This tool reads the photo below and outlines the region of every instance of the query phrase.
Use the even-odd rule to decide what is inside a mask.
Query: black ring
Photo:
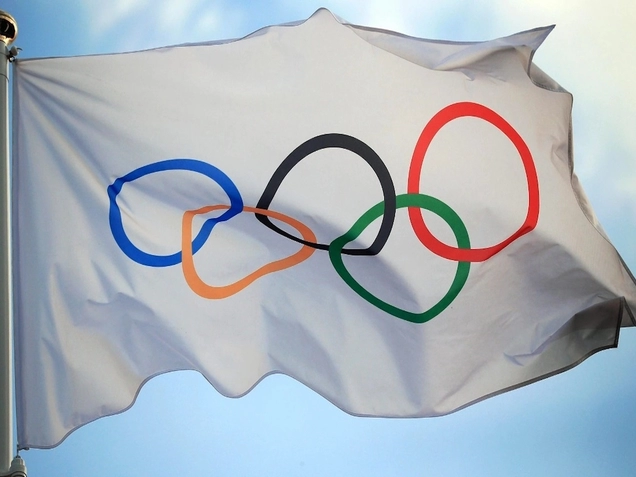
[[[370,246],[364,249],[343,249],[341,253],[352,255],[376,255],[382,250],[388,239],[394,223],[396,211],[396,196],[394,184],[387,168],[382,160],[373,149],[359,139],[344,134],[334,133],[328,133],[311,138],[292,151],[279,166],[272,176],[256,206],[261,209],[268,209],[277,191],[287,174],[304,158],[317,151],[328,148],[339,148],[351,151],[359,156],[369,164],[378,178],[382,189],[384,204],[384,210],[378,235]],[[314,243],[306,241],[291,234],[274,225],[266,215],[255,213],[257,219],[266,226],[279,234],[297,242],[317,249],[328,250],[329,244]]]

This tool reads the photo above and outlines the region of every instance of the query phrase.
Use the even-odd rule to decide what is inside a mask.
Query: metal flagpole
[[[9,143],[9,64],[11,59],[15,57],[17,51],[11,44],[17,35],[17,23],[11,15],[0,10],[0,82],[0,150],[0,210],[4,212],[0,221],[0,384],[0,475],[19,476],[26,476],[26,468],[20,457],[12,458],[14,452],[13,383],[12,310],[11,239],[10,166]]]

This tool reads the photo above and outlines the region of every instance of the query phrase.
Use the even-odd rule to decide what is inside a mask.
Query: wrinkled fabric
[[[243,396],[268,374],[283,373],[297,379],[348,413],[364,416],[437,416],[570,368],[597,351],[616,346],[620,327],[632,324],[636,301],[635,281],[605,236],[572,170],[570,137],[571,95],[532,63],[532,57],[551,29],[541,28],[493,41],[465,43],[431,41],[341,22],[324,9],[303,22],[266,28],[239,40],[180,46],[122,54],[17,61],[14,85],[14,239],[17,421],[20,447],[53,448],[78,426],[129,408],[146,380],[172,370],[198,370],[223,396]]]

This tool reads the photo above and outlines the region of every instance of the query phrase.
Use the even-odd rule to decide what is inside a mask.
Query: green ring
[[[469,274],[470,262],[458,262],[455,277],[448,291],[441,300],[427,310],[421,313],[414,313],[398,308],[383,301],[369,292],[356,281],[345,267],[342,257],[342,251],[345,245],[356,239],[373,221],[382,215],[384,208],[384,202],[380,202],[371,208],[358,219],[348,232],[332,241],[329,247],[329,256],[335,270],[351,289],[368,302],[380,309],[398,318],[414,323],[425,323],[438,315],[450,305],[458,295],[465,284]],[[451,228],[456,238],[458,248],[469,249],[470,243],[467,229],[456,212],[440,200],[424,194],[401,194],[396,197],[396,209],[407,207],[417,207],[426,209],[436,214],[446,221]]]

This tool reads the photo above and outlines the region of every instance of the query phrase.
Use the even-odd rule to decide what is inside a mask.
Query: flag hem
[[[198,46],[212,46],[223,45],[238,42],[259,35],[272,28],[283,27],[294,27],[299,26],[309,21],[322,11],[332,16],[340,25],[364,31],[381,33],[401,38],[415,40],[434,44],[447,45],[468,46],[511,38],[521,35],[542,31],[547,31],[543,37],[536,46],[528,45],[534,53],[556,25],[537,27],[497,38],[493,38],[486,40],[464,41],[458,41],[435,39],[414,36],[387,29],[372,27],[351,23],[336,15],[327,8],[320,7],[307,19],[268,25],[257,29],[240,37],[182,43],[111,53],[92,53],[76,55],[23,58],[16,58],[16,64],[36,60],[73,58],[84,57],[96,57],[125,55],[137,53]]]
[[[446,416],[457,412],[493,397],[527,386],[570,370],[577,366],[598,352],[618,347],[622,318],[626,310],[633,322],[634,317],[624,297],[621,297],[614,328],[614,338],[611,344],[598,347],[589,351],[573,362],[558,369],[484,395],[447,412],[443,412],[423,416],[411,415],[404,416],[358,413],[346,410],[331,399],[302,380],[284,372],[276,370],[265,373],[244,392],[237,395],[228,395],[219,390],[201,371],[189,368],[175,369],[156,373],[140,382],[129,405],[118,411],[97,417],[74,428],[69,431],[55,443],[50,445],[22,444],[18,435],[17,450],[42,449],[52,449],[60,445],[75,431],[102,418],[115,416],[130,410],[134,405],[143,387],[153,378],[170,373],[184,371],[193,371],[199,373],[217,393],[226,398],[239,399],[247,395],[259,385],[263,380],[272,375],[284,375],[296,381],[318,395],[343,412],[354,417],[392,419],[422,419]]]

